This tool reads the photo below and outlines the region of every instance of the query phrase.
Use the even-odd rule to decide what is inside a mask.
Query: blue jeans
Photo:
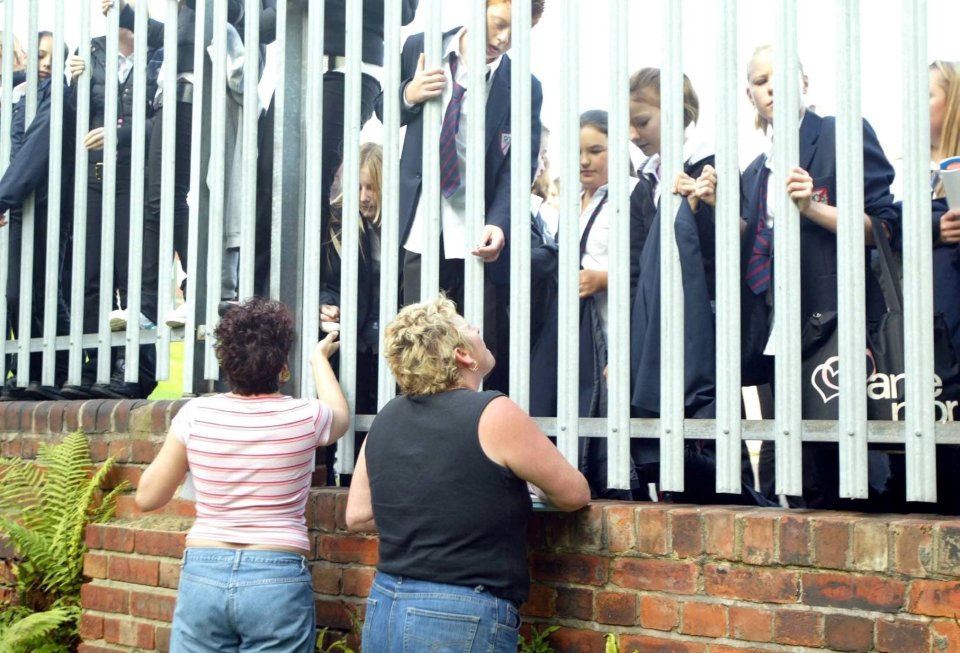
[[[372,653],[516,653],[520,620],[518,608],[510,601],[493,596],[481,586],[474,588],[418,580],[377,572],[368,599],[362,638],[364,652]]]
[[[184,552],[170,643],[170,652],[273,652],[313,652],[316,638],[315,610],[311,575],[303,556],[290,552],[217,548],[189,548]]]

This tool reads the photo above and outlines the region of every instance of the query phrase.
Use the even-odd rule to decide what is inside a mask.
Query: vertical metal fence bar
[[[399,159],[400,101],[396,90],[400,85],[400,47],[401,7],[400,0],[385,0],[384,22],[385,48],[384,71],[384,106],[383,179],[381,203],[381,261],[379,323],[380,351],[384,351],[383,338],[385,328],[394,318],[398,309],[399,261],[395,253],[400,250],[399,235]],[[382,408],[396,394],[396,383],[391,371],[380,356],[378,382],[378,408]],[[471,190],[470,179],[468,175],[467,192]]]
[[[530,303],[531,212],[530,208],[531,188],[530,176],[532,135],[531,130],[532,99],[530,66],[531,0],[515,0],[512,4],[512,29],[513,39],[511,75],[511,141],[510,150],[511,172],[511,234],[503,234],[510,241],[510,352],[509,387],[512,398],[525,411],[529,405]]]
[[[286,74],[287,0],[277,0],[276,41],[279,45],[274,52],[276,62],[275,71],[277,81],[273,96],[274,125],[272,137],[273,141],[273,157],[271,189],[270,267],[269,272],[269,295],[271,299],[279,300],[281,295],[281,255],[282,217],[284,182],[283,156],[284,152],[284,113],[286,90],[284,82]]]
[[[361,71],[363,20],[362,3],[348,3],[346,17],[346,67],[345,78],[343,155],[342,253],[340,310],[341,334],[348,334],[340,346],[340,382],[350,407],[350,423],[346,435],[338,442],[337,473],[352,473],[354,464],[354,434],[353,427],[356,411],[358,318],[356,313],[357,309],[358,277],[360,245],[359,238],[360,221],[359,210],[359,146],[361,90]]]
[[[168,379],[170,372],[170,329],[164,318],[164,313],[173,307],[171,300],[174,294],[175,280],[173,272],[174,192],[176,161],[176,125],[179,108],[176,94],[178,60],[177,34],[179,30],[173,28],[178,24],[178,0],[166,0],[163,76],[159,83],[162,87],[163,103],[160,128],[162,137],[161,166],[161,191],[159,225],[159,255],[157,337],[157,379]],[[184,328],[184,340],[190,342],[191,356],[186,355],[188,344],[184,343],[184,361],[192,361],[193,330]],[[184,364],[184,372],[192,375],[191,365]],[[202,104],[201,93],[196,93],[193,100]],[[184,393],[187,384],[184,378]]]
[[[610,104],[608,124],[608,260],[608,382],[608,418],[607,422],[608,484],[610,488],[630,489],[630,354],[629,350],[630,290],[630,211],[628,173],[623,164],[629,161],[628,143],[629,111],[629,74],[627,63],[629,32],[627,0],[615,0],[610,7],[610,41],[609,46],[610,68]]]
[[[11,144],[13,73],[13,56],[11,55],[2,59],[2,95],[0,95],[0,177],[5,173],[10,164]],[[0,265],[0,315],[4,321],[4,332],[0,340],[0,360],[4,361],[4,374],[3,383],[6,383],[7,366],[6,361],[8,339],[10,335],[10,325],[8,321],[7,288],[9,273],[8,264]],[[5,27],[2,36],[3,52],[11,53],[14,49],[13,34],[13,2],[3,3]],[[8,224],[7,228],[0,229],[0,260],[9,261],[10,248],[9,243],[10,221],[11,217],[9,211],[2,215]]]
[[[580,47],[580,0],[568,0],[562,4],[561,49],[561,68],[566,71],[566,82],[561,89],[561,104],[566,110],[561,114],[560,149],[564,153],[561,178],[568,181],[560,186],[560,225],[568,225],[560,229],[558,272],[558,317],[559,323],[557,401],[557,446],[569,464],[578,465],[579,412],[577,397],[579,382],[579,301],[578,291],[580,258],[578,245],[579,241],[580,190],[579,185],[579,171],[580,129],[579,125]]]
[[[28,385],[30,370],[29,360],[33,302],[33,261],[36,211],[34,197],[32,193],[22,205],[21,256],[19,293],[19,317],[17,329],[17,386],[24,387]],[[29,127],[36,115],[39,65],[38,56],[39,50],[38,35],[38,5],[31,2],[28,7],[27,64],[27,96],[20,101],[25,102],[25,129]]]
[[[320,206],[322,170],[323,92],[321,58],[312,53],[322,53],[324,48],[324,3],[312,3],[307,10],[307,33],[304,52],[312,54],[306,57],[305,66],[307,86],[305,100],[306,152],[304,230],[303,238],[304,262],[301,283],[303,290],[302,302],[301,363],[300,367],[304,372],[301,381],[301,396],[315,396],[315,382],[310,372],[309,357],[318,339],[319,327],[319,289],[321,242],[321,214],[330,208]]]
[[[44,308],[43,329],[43,365],[41,379],[42,385],[55,386],[55,369],[57,320],[60,277],[60,228],[61,220],[63,120],[64,94],[64,23],[63,0],[56,0],[53,35],[51,71],[51,94],[47,213]]]
[[[802,441],[800,367],[800,263],[799,212],[787,193],[785,181],[791,169],[799,161],[799,109],[801,101],[798,82],[799,64],[797,53],[797,0],[779,0],[776,11],[774,67],[773,76],[776,81],[776,101],[774,105],[774,158],[773,175],[776,191],[773,195],[776,219],[775,320],[775,339],[776,481],[778,494],[802,495],[801,461]]]
[[[438,244],[440,239],[440,183],[439,140],[444,107],[442,101],[428,101],[423,104],[423,153],[421,194],[417,211],[422,221],[421,284],[421,300],[426,301],[436,296],[439,288],[439,271],[440,257]],[[424,40],[425,69],[432,69],[441,66],[442,50],[442,36],[441,21],[443,0],[428,0],[426,6]]]
[[[741,426],[740,289],[740,222],[737,103],[741,86],[737,65],[737,0],[721,0],[716,9],[717,32],[716,55],[717,96],[716,115],[716,133],[717,145],[715,158],[718,181],[716,212],[716,296],[717,354],[716,367],[717,397],[716,410],[717,492],[739,493],[741,488]]]
[[[203,314],[203,334],[199,333],[198,324],[199,311],[204,308],[204,301],[199,301],[201,293],[205,299],[207,293],[201,289],[205,284],[201,283],[200,274],[210,263],[201,264],[199,258],[201,234],[200,223],[202,214],[205,226],[209,221],[209,213],[200,209],[209,207],[209,193],[205,191],[203,172],[206,168],[204,161],[209,141],[204,139],[204,110],[209,100],[205,44],[209,21],[207,2],[196,3],[195,16],[193,95],[191,130],[190,195],[194,200],[189,205],[188,231],[186,316],[184,346],[183,394],[193,394],[201,390],[193,386],[201,378],[197,371],[202,365],[196,351],[197,340],[205,340],[203,357],[205,363],[205,351],[208,347],[212,329],[205,310]],[[163,178],[170,179],[171,188],[163,192],[170,208],[162,209],[162,220],[173,222],[172,185],[175,163],[169,163],[165,158]],[[175,124],[175,119],[168,119],[164,115],[164,156],[173,156],[175,147],[166,140],[172,130],[167,127]],[[169,95],[165,100],[164,114],[170,101]],[[172,88],[164,91],[170,93]]]
[[[466,157],[465,202],[466,211],[465,224],[468,239],[474,236],[478,240],[484,224],[485,202],[485,120],[479,119],[466,121],[467,139]],[[484,319],[484,287],[485,263],[478,257],[466,254],[464,263],[465,275],[464,306],[459,308],[467,322],[483,329]],[[468,74],[465,115],[481,117],[485,116],[487,94],[485,77],[487,69],[485,57],[475,56],[467,60]],[[472,0],[466,32],[478,35],[486,33],[486,2]]]
[[[85,62],[84,73],[70,83],[76,85],[77,102],[76,113],[76,134],[74,154],[75,167],[73,215],[72,272],[70,295],[70,346],[67,384],[80,385],[82,381],[82,367],[84,360],[84,351],[82,345],[85,306],[84,301],[86,274],[86,267],[94,263],[86,261],[87,220],[88,152],[84,144],[83,136],[89,132],[91,63],[90,50],[90,2],[83,2],[80,11],[80,43],[78,54]],[[0,281],[0,288],[6,288],[5,281]]]
[[[219,374],[214,345],[213,332],[219,320],[218,307],[222,292],[223,256],[224,252],[225,182],[226,125],[222,117],[226,115],[226,74],[228,8],[226,0],[213,0],[212,73],[210,84],[211,97],[210,146],[209,168],[207,177],[210,195],[207,256],[206,338],[204,365],[204,377],[208,380],[216,380]]]
[[[131,383],[139,380],[139,365],[141,326],[140,322],[141,308],[142,269],[143,257],[137,253],[142,252],[144,245],[143,237],[146,136],[146,107],[148,7],[141,2],[135,9],[135,34],[140,35],[134,39],[134,69],[128,74],[133,75],[133,99],[134,105],[131,146],[130,185],[130,200],[129,217],[130,223],[128,255],[127,292],[127,316],[125,366],[125,381]],[[161,321],[157,315],[154,322]],[[170,265],[164,267],[169,271]]]
[[[312,377],[308,364],[309,348],[316,340],[319,324],[316,293],[312,299],[314,311],[312,315],[303,307],[311,298],[304,289],[304,268],[314,264],[314,278],[319,279],[319,211],[308,211],[306,201],[308,185],[312,180],[315,190],[320,187],[319,158],[319,136],[311,150],[309,128],[318,129],[318,122],[310,116],[310,94],[319,86],[320,66],[311,67],[311,60],[320,58],[312,55],[315,41],[308,39],[310,12],[306,2],[284,2],[278,18],[281,26],[279,44],[283,50],[280,69],[283,76],[278,78],[275,112],[276,124],[280,126],[283,146],[274,152],[275,168],[281,168],[282,194],[274,196],[274,230],[279,222],[279,232],[287,243],[292,237],[294,245],[288,247],[283,258],[288,264],[277,266],[279,300],[291,308],[303,334],[311,334],[311,341],[302,336],[294,341],[289,357],[292,362],[289,388],[306,397],[311,384],[302,377]],[[307,249],[311,234],[315,236],[313,249]],[[313,30],[322,29],[322,16],[319,25]],[[314,3],[314,8],[322,7],[322,3]]]
[[[260,74],[260,0],[246,0],[245,7],[244,61],[242,125],[241,129],[242,149],[241,191],[240,244],[238,299],[245,299],[254,295],[256,197],[257,181],[257,142],[259,109],[258,85]]]
[[[932,270],[927,262],[931,260],[932,236],[930,229],[929,144],[929,123],[927,58],[927,0],[904,0],[902,7],[903,40],[904,156],[903,250],[904,260],[926,263],[904,266],[904,328],[909,337],[905,338],[904,351],[905,356],[906,438],[907,500],[936,501],[936,468],[934,388],[930,381],[934,376],[933,337]]]
[[[98,330],[97,383],[109,383],[112,369],[111,362],[111,331],[109,315],[114,305],[114,272],[116,208],[117,157],[118,85],[114,83],[106,83],[104,94],[104,130],[102,204],[102,244],[100,266],[100,288]],[[119,6],[115,4],[107,13],[105,80],[116,80],[118,75],[119,31]]]
[[[25,99],[25,128],[29,127],[36,114],[37,106],[37,88],[39,84],[39,43],[38,36],[39,26],[38,3],[28,2],[28,31],[25,44],[27,57],[27,89]]]
[[[857,371],[839,375],[839,496],[851,498],[868,498],[866,379],[860,372],[866,339],[864,270],[866,263],[864,250],[863,135],[861,106],[860,23],[860,0],[842,0],[837,7],[837,25],[838,96],[837,135],[836,141],[838,212],[838,278],[844,281],[838,284],[839,348],[839,369]]]
[[[674,176],[683,169],[683,148],[684,136],[683,113],[682,34],[681,22],[682,10],[681,0],[665,0],[665,48],[664,65],[661,69],[661,162],[660,202],[661,340],[660,384],[661,388],[660,425],[660,446],[661,490],[683,490],[684,478],[683,456],[684,444],[684,310],[679,255],[674,226],[681,199],[670,191]]]

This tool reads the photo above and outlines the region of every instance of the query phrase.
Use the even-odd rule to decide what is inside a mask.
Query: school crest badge
[[[511,133],[502,132],[500,135],[500,148],[502,155],[506,156],[510,148],[511,142]]]
[[[819,188],[815,188],[812,192],[811,201],[822,204],[829,204],[829,198],[828,191],[827,187],[821,187]]]

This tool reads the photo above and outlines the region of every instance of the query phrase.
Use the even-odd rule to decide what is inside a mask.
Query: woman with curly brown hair
[[[378,530],[380,538],[377,572],[369,595],[363,632],[364,649],[381,653],[430,650],[447,650],[505,653],[516,651],[520,604],[527,599],[529,580],[526,556],[526,527],[531,508],[528,481],[559,510],[575,511],[590,501],[585,477],[569,464],[524,411],[500,392],[478,390],[495,363],[478,330],[457,314],[453,302],[441,296],[431,301],[405,307],[385,330],[384,353],[402,394],[384,407],[373,422],[357,462],[346,510],[347,526],[354,530]]]
[[[339,347],[336,333],[329,334],[312,352],[311,361],[319,400],[289,397],[278,392],[281,384],[289,377],[288,355],[295,336],[292,315],[282,303],[255,297],[225,314],[215,331],[217,356],[231,389],[228,393],[193,399],[175,416],[163,447],[140,479],[135,502],[143,510],[154,510],[168,503],[189,469],[196,489],[196,520],[187,537],[171,636],[171,650],[209,651],[272,650],[312,652],[315,638],[315,618],[311,575],[305,560],[310,548],[304,514],[311,483],[315,448],[335,442],[346,430],[349,419],[347,404],[328,360]]]

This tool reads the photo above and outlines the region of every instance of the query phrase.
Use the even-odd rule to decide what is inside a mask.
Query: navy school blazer
[[[511,60],[504,54],[501,62],[493,76],[486,102],[485,189],[485,223],[500,226],[509,242],[510,224],[511,169],[509,148],[511,132],[510,116]],[[401,255],[416,213],[422,186],[423,128],[422,103],[408,109],[403,101],[403,94],[408,83],[412,80],[420,55],[424,49],[424,35],[420,33],[409,37],[404,45],[401,57],[401,124],[407,126],[400,163],[400,203],[399,210]],[[542,90],[539,80],[531,74],[531,180],[536,169],[540,146]],[[444,39],[459,31],[459,27],[444,33]],[[509,266],[509,258],[500,253],[497,264],[505,260]]]
[[[800,229],[801,264],[801,313],[804,320],[816,313],[825,313],[837,310],[837,236],[801,214]],[[798,165],[811,175],[815,192],[830,206],[837,206],[836,123],[834,117],[821,117],[808,109],[800,125],[799,143],[800,153]],[[890,191],[895,171],[884,154],[873,128],[864,120],[863,135],[864,206],[868,215],[882,221],[895,239],[899,235],[901,214]],[[746,379],[746,370],[769,367],[769,358],[761,356],[769,333],[769,320],[765,298],[755,294],[743,283],[742,288],[742,318],[745,385],[751,380],[759,382],[764,379]],[[741,249],[741,279],[745,276],[747,263],[753,250],[760,214],[760,185],[767,156],[761,154],[741,174],[741,215],[746,222]],[[868,265],[864,271],[866,287],[866,308],[868,321],[877,320],[886,311],[879,285]],[[774,239],[774,274],[776,244]]]
[[[62,207],[72,206],[73,196],[72,186],[74,162],[75,115],[67,99],[71,91],[64,82],[63,114],[60,118],[52,117],[52,80],[48,79],[38,83],[36,115],[28,127],[25,120],[26,97],[21,98],[13,107],[11,129],[11,156],[8,168],[0,180],[0,212],[19,209],[31,193],[36,193],[35,198],[39,204],[47,201],[51,120],[57,119],[63,122],[62,141],[62,174],[61,203]],[[63,211],[65,218],[69,213]]]
[[[714,209],[703,203],[695,215],[683,198],[672,224],[679,252],[684,304],[684,364],[685,416],[711,418],[715,416],[715,380],[716,376],[715,321],[711,303],[714,292]],[[635,416],[646,417],[660,415],[660,325],[661,313],[660,234],[663,227],[660,206],[653,204],[652,181],[641,175],[640,184],[651,188],[645,211],[651,214],[651,225],[639,262],[639,278],[632,304],[630,345],[631,367],[631,406],[636,409]],[[659,459],[659,444],[654,440],[643,440],[638,447],[642,452],[642,462],[651,462]],[[714,165],[714,156],[684,164],[684,172],[697,179],[706,165]]]

